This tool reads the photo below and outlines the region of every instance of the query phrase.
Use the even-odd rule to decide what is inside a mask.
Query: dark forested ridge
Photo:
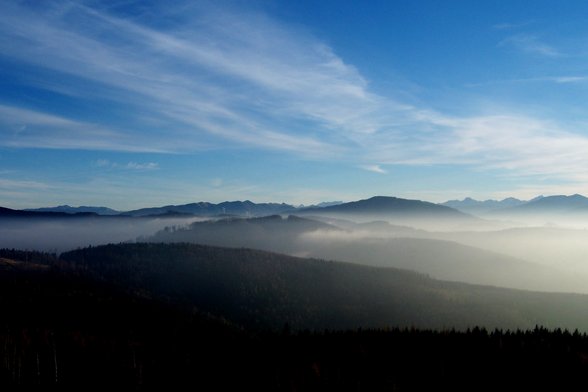
[[[531,328],[538,324],[548,327],[575,328],[588,331],[588,296],[580,295],[531,292],[434,280],[424,275],[399,269],[370,267],[348,263],[299,258],[249,249],[232,249],[189,244],[145,244],[139,243],[101,246],[81,249],[61,254],[61,260],[68,265],[106,282],[174,301],[182,301],[251,328],[273,329],[280,328],[287,322],[293,329],[353,328],[362,327],[413,326],[425,328],[466,328],[478,325],[490,328]]]
[[[440,388],[455,390],[497,390],[511,386],[561,389],[575,385],[586,386],[585,373],[588,369],[588,337],[581,332],[588,330],[588,301],[585,296],[545,294],[441,282],[407,271],[297,258],[246,249],[232,249],[184,244],[121,244],[80,249],[60,255],[0,249],[0,386],[77,388],[116,385],[141,389],[215,385],[217,389],[252,388],[259,390],[413,390]],[[504,328],[490,332],[475,325]],[[557,327],[581,330],[572,334]],[[535,324],[548,326],[553,329],[535,328]]]

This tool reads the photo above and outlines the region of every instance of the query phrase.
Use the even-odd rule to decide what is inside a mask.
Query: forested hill
[[[558,327],[588,331],[588,296],[567,294],[538,293],[438,281],[416,273],[390,268],[380,268],[337,262],[298,258],[248,249],[232,249],[186,244],[143,244],[139,243],[101,246],[76,250],[61,255],[62,262],[96,278],[138,292],[145,292],[157,297],[193,305],[202,310],[251,328],[280,329],[286,324],[295,329],[339,329],[365,327],[412,326],[424,328],[456,328],[463,329],[477,325],[489,328],[532,328],[537,324],[552,328]]]
[[[325,322],[342,326],[365,320],[364,327],[374,320],[404,323],[408,326],[441,325],[439,320],[451,318],[463,324],[465,313],[474,321],[484,321],[481,315],[502,321],[505,328],[516,320],[561,320],[560,326],[575,323],[582,329],[586,298],[582,296],[560,296],[442,283],[411,272],[295,258],[244,249],[228,249],[189,245],[128,244],[82,249],[57,257],[51,254],[0,249],[0,390],[82,390],[117,387],[132,390],[200,389],[213,387],[220,390],[252,389],[257,391],[328,390],[346,391],[367,390],[419,391],[423,390],[490,391],[514,388],[525,390],[584,390],[588,385],[588,336],[581,333],[535,327],[526,331],[473,329],[461,332],[445,329],[435,331],[411,328],[357,329],[345,331],[294,331],[298,325]],[[254,328],[240,328],[228,318],[240,319],[250,327],[287,321],[274,332],[262,332]],[[212,315],[212,310],[226,314],[225,318]],[[569,318],[577,310],[577,320]]]

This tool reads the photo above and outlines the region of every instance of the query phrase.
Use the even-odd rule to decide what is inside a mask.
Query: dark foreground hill
[[[539,293],[439,281],[417,273],[393,268],[379,268],[346,263],[290,257],[278,254],[247,249],[233,249],[185,244],[122,244],[79,249],[61,255],[62,261],[100,280],[138,292],[147,292],[152,296],[190,305],[249,328],[278,329],[288,323],[292,329],[354,328],[363,327],[414,326],[422,328],[456,328],[463,329],[477,325],[493,328],[531,328],[538,324],[548,327],[575,328],[588,331],[588,296],[567,294]]]
[[[139,390],[185,389],[317,391],[398,390],[501,390],[515,388],[526,390],[584,390],[588,385],[588,337],[582,333],[536,328],[526,331],[487,330],[474,327],[468,331],[400,329],[294,332],[287,323],[275,332],[260,332],[253,329],[244,329],[182,301],[155,276],[174,276],[187,270],[179,261],[182,256],[189,264],[200,263],[195,255],[216,264],[224,264],[227,257],[241,255],[240,260],[228,264],[242,265],[243,277],[259,282],[268,276],[263,274],[256,278],[250,265],[264,253],[247,251],[243,253],[216,248],[126,245],[80,250],[69,256],[85,256],[74,264],[69,257],[59,260],[52,255],[0,250],[0,389],[5,390],[80,390],[112,388]],[[174,264],[180,264],[168,274],[155,273]],[[139,262],[148,249],[155,255],[143,263]],[[296,265],[296,258],[277,262]],[[163,262],[166,253],[173,262]],[[346,291],[347,287],[341,283],[338,290]],[[265,254],[266,258],[278,256]]]

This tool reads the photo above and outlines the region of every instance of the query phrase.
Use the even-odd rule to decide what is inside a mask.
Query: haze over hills
[[[420,201],[378,196],[369,199],[323,207],[297,208],[287,204],[242,202],[198,203],[177,206],[173,213],[168,207],[136,210],[137,217],[129,214],[103,216],[93,212],[73,213],[0,209],[0,246],[60,252],[82,246],[143,239],[178,242],[185,241],[221,246],[247,247],[296,255],[318,257],[411,269],[442,279],[538,290],[587,292],[583,280],[588,271],[584,261],[588,255],[588,235],[585,230],[565,229],[567,224],[580,216],[588,199],[579,195],[542,197],[504,210],[532,209],[538,213],[493,215],[499,224],[481,220],[448,207]],[[543,226],[547,222],[555,222],[556,226],[542,230],[524,227],[532,224]],[[240,219],[225,220],[226,216],[247,217],[261,214],[258,220]],[[585,220],[576,219],[575,226],[584,224]],[[281,211],[275,214],[263,215],[267,211]],[[512,199],[505,199],[507,203],[518,203]],[[294,213],[303,217],[286,217]],[[473,199],[465,203],[477,204]],[[553,211],[550,215],[540,211]]]
[[[168,227],[152,236],[139,239],[154,242],[185,242],[238,248],[242,247],[272,251],[291,254],[298,254],[306,248],[300,244],[301,236],[305,233],[321,230],[329,232],[343,232],[343,230],[333,225],[291,215],[284,219],[280,214],[257,218],[234,218],[196,222],[184,227],[172,228]]]
[[[477,200],[467,197],[462,200],[450,200],[439,204],[456,209],[460,211],[476,215],[479,214],[484,214],[489,212],[506,208],[518,206],[528,202],[511,197],[501,200],[492,200],[490,199],[482,201]]]
[[[188,321],[203,314],[237,327],[239,331],[361,328],[401,326],[442,329],[480,326],[488,328],[532,328],[536,326],[588,330],[588,280],[588,267],[584,266],[588,249],[588,231],[555,228],[514,228],[495,230],[485,221],[445,206],[420,201],[383,197],[324,207],[296,208],[286,204],[249,202],[201,203],[138,210],[135,214],[101,216],[95,212],[73,213],[0,209],[0,247],[45,250],[62,254],[59,260],[49,266],[1,258],[0,277],[10,283],[4,291],[10,303],[11,290],[18,291],[21,303],[31,304],[50,320],[62,319],[63,309],[88,302],[90,307],[80,316],[90,321],[84,335],[92,337],[96,317],[125,297],[121,312],[130,312],[149,322],[159,316],[135,308],[134,304],[153,301],[188,310]],[[582,209],[582,197],[551,198],[551,203]],[[58,289],[53,297],[35,285],[40,276]],[[455,223],[456,230],[424,230],[448,222]],[[20,273],[26,290],[17,290],[11,274]],[[130,317],[123,318],[130,331],[142,330]],[[280,213],[252,217],[276,209]],[[79,337],[78,323],[70,334]],[[8,314],[23,314],[13,306]],[[103,245],[119,241],[131,242],[117,245]],[[116,333],[134,336],[125,329]],[[135,351],[135,337],[128,345]],[[153,327],[155,337],[161,329]],[[170,340],[162,337],[164,347]]]
[[[428,233],[422,234],[428,238],[434,238],[452,241],[486,250],[495,251],[520,259],[574,273],[588,274],[588,265],[586,261],[588,257],[588,230],[552,226],[550,227],[515,227],[502,230],[490,231],[465,231],[449,233]]]
[[[213,385],[220,390],[290,391],[295,390],[345,390],[358,385],[367,390],[389,390],[391,378],[400,390],[442,390],[468,391],[482,380],[491,380],[478,390],[494,391],[505,385],[520,385],[522,390],[583,390],[577,385],[585,385],[587,335],[554,328],[586,331],[586,296],[554,295],[439,282],[407,271],[369,268],[317,260],[306,260],[247,250],[227,250],[220,248],[135,244],[77,250],[62,257],[0,249],[1,354],[0,385],[7,390],[76,390],[111,389],[114,385],[131,390],[206,389]],[[340,331],[339,327],[359,324],[363,328]],[[373,330],[366,326],[385,324],[385,329]],[[551,326],[550,330],[533,326],[535,322]],[[490,325],[500,325],[502,330],[492,330]],[[207,285],[189,284],[194,280]],[[319,331],[308,331],[314,324]],[[324,325],[338,329],[323,330]]]
[[[189,301],[200,309],[235,322],[257,328],[282,328],[286,322],[294,329],[353,328],[360,327],[413,326],[424,328],[466,328],[474,325],[503,328],[531,328],[538,324],[553,327],[588,329],[588,296],[582,295],[538,293],[438,281],[416,273],[392,268],[377,268],[348,263],[296,258],[277,254],[245,249],[232,249],[184,244],[122,244],[81,249],[64,254],[60,258],[70,265],[131,291],[151,293],[155,298],[160,296],[176,301]]]
[[[507,214],[533,214],[556,213],[564,213],[562,214],[582,212],[583,213],[588,212],[588,198],[578,194],[568,196],[564,195],[549,196],[537,198],[525,203],[507,208],[496,212]]]
[[[0,384],[8,390],[50,389],[82,390],[123,386],[133,389],[200,389],[214,385],[222,390],[249,389],[256,390],[344,390],[357,384],[368,390],[387,390],[392,377],[401,390],[431,390],[443,385],[443,389],[468,391],[482,379],[493,381],[480,390],[496,390],[507,384],[551,390],[576,390],[570,386],[585,385],[585,360],[588,324],[588,296],[528,292],[437,281],[415,273],[387,268],[373,268],[344,263],[302,259],[246,249],[228,249],[180,244],[123,244],[80,249],[60,256],[0,249],[0,301],[3,330],[0,339],[4,360],[0,362]],[[549,377],[537,379],[537,371]]]
[[[468,197],[462,200],[450,200],[440,204],[442,205],[454,208],[464,212],[491,217],[492,216],[519,216],[536,214],[538,216],[550,215],[555,216],[561,214],[563,218],[567,214],[580,213],[584,213],[588,211],[588,198],[579,194],[569,195],[538,196],[528,201],[525,201],[514,198],[507,198],[500,201],[496,200],[491,200],[479,201]]]
[[[402,268],[427,274],[435,278],[479,284],[487,284],[505,287],[549,291],[588,292],[588,272],[584,273],[565,271],[498,253],[463,245],[453,241],[435,239],[435,234],[391,225],[387,223],[358,224],[339,227],[337,220],[329,224],[306,218],[273,216],[261,218],[241,219],[226,219],[193,223],[185,227],[167,228],[150,237],[142,237],[140,241],[190,243],[239,248],[246,247],[305,257],[312,257],[360,263],[366,265]]]

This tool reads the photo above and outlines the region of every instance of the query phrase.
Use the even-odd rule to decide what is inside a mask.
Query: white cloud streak
[[[387,174],[387,171],[381,168],[380,165],[363,165],[359,167],[367,171],[370,171],[376,173],[383,174]]]
[[[547,176],[574,181],[588,181],[585,169],[588,165],[588,137],[565,130],[556,123],[516,113],[457,117],[426,108],[406,104],[394,97],[374,94],[359,70],[344,61],[329,47],[304,31],[280,24],[262,15],[247,13],[234,14],[183,3],[174,7],[182,8],[182,18],[165,28],[157,27],[146,18],[124,19],[99,9],[73,3],[46,3],[33,9],[10,2],[0,4],[0,49],[5,57],[24,64],[41,68],[70,81],[64,85],[53,82],[41,83],[31,77],[30,83],[81,99],[106,101],[124,108],[125,115],[122,121],[106,112],[100,120],[86,120],[82,114],[19,107],[6,104],[0,106],[0,146],[166,152],[191,152],[204,148],[251,147],[290,152],[305,157],[342,160],[376,173],[386,173],[380,165],[360,165],[373,160],[381,164],[412,165],[456,164],[485,169],[499,169],[523,176]],[[560,52],[531,35],[518,34],[502,41],[501,46],[511,46],[528,53],[549,57],[563,56]],[[157,169],[157,163],[130,162],[119,167],[144,170]],[[555,83],[576,83],[586,81],[584,76],[551,77]],[[174,9],[170,7],[159,19],[165,20]]]
[[[121,169],[145,171],[146,170],[154,170],[159,169],[159,164],[155,162],[148,162],[140,163],[132,161],[125,164],[116,163],[106,159],[100,159],[95,162],[95,166],[103,168]]]
[[[131,137],[123,132],[118,132],[101,125],[87,122],[74,120],[64,117],[32,110],[10,106],[0,105],[0,145],[11,147],[35,147],[59,149],[76,149],[145,152],[167,152],[154,146],[147,146],[135,143]]]
[[[523,78],[509,79],[490,81],[478,83],[470,83],[465,86],[468,87],[482,87],[486,86],[503,84],[524,83],[546,83],[569,84],[573,84],[584,83],[588,82],[588,76],[582,75],[566,75],[564,76],[547,76],[541,77]]]
[[[561,52],[552,46],[541,42],[537,36],[522,33],[514,35],[503,40],[499,44],[499,46],[511,46],[525,53],[537,55],[545,57],[560,57],[564,55]]]

